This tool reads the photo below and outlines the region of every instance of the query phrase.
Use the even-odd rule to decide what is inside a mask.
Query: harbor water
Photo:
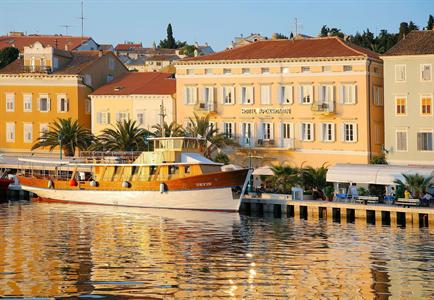
[[[251,216],[228,213],[141,209],[90,205],[69,205],[22,201],[0,203],[0,297],[32,297],[49,298],[54,297],[104,299],[124,298],[153,299],[189,299],[212,298],[247,299],[431,299],[434,295],[434,239],[428,228],[393,228],[388,226],[329,222],[267,216]]]

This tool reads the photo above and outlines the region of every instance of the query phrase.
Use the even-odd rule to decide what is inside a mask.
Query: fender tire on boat
[[[98,185],[99,184],[95,181],[94,180],[90,181],[90,186],[93,187],[97,187]]]
[[[50,189],[52,189],[54,186],[54,184],[52,180],[50,178],[48,181],[47,187]]]
[[[166,187],[165,183],[161,182],[163,183],[160,183],[160,193],[164,193],[166,191]]]
[[[125,188],[129,188],[130,187],[130,183],[127,181],[123,181],[122,183],[122,187]]]

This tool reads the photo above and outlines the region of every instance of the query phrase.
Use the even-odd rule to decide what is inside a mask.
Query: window
[[[202,101],[209,104],[214,102],[214,87],[203,87],[203,97]]]
[[[45,133],[49,132],[49,127],[47,123],[41,123],[39,127],[39,135],[41,138],[44,134]]]
[[[247,75],[251,74],[250,73],[250,69],[248,68],[242,68],[242,74]]]
[[[6,123],[6,142],[15,142],[15,123],[9,122],[11,123]]]
[[[344,123],[343,126],[343,141],[346,142],[356,142],[357,140],[357,125],[354,123]]]
[[[271,86],[269,85],[262,85],[260,86],[261,98],[261,104],[271,104]]]
[[[322,66],[322,72],[331,72],[331,66]]]
[[[108,62],[108,67],[110,70],[114,70],[115,64],[114,59],[113,57],[109,57]]]
[[[313,101],[313,86],[311,85],[301,85],[299,91],[300,89],[300,103],[305,104],[311,104]]]
[[[253,104],[254,102],[253,96],[254,94],[254,87],[252,86],[243,86],[245,87],[241,87],[241,100],[242,104]]]
[[[225,122],[224,124],[223,122],[223,127],[224,133],[227,138],[233,138],[234,136],[234,123],[230,122]]]
[[[108,112],[97,112],[97,123],[100,124],[110,124],[110,113]]]
[[[279,88],[279,99],[280,104],[292,104],[293,102],[293,90],[291,85],[281,85]]]
[[[24,112],[31,112],[32,110],[32,94],[23,94],[23,102]]]
[[[322,123],[321,126],[321,137],[322,141],[327,142],[333,142],[335,139],[335,127],[333,123]]]
[[[136,120],[138,125],[143,125],[144,123],[144,113],[142,112],[138,112],[136,115]]]
[[[69,106],[68,101],[65,95],[61,94],[63,95],[57,95],[57,112],[67,112],[69,110]]]
[[[313,141],[314,139],[314,130],[313,123],[301,123],[301,127],[300,130],[301,134],[300,139],[303,141]]]
[[[272,140],[273,138],[273,124],[271,123],[262,123],[262,134],[263,140]]]
[[[406,151],[408,150],[407,131],[400,130],[396,132],[396,150],[399,151]]]
[[[240,143],[243,145],[252,145],[252,123],[242,123],[241,126],[241,139]]]
[[[395,65],[395,81],[398,82],[406,81],[406,65]]]
[[[432,115],[432,97],[430,96],[422,96],[421,99],[421,114],[425,116],[429,116]]]
[[[334,99],[333,98],[333,85],[324,85],[324,84],[319,86],[319,103],[327,103],[332,104]]]
[[[111,74],[107,75],[106,82],[107,80],[107,83],[112,81],[113,79],[113,75],[109,75]]]
[[[223,70],[223,74],[228,75],[232,73],[231,70],[232,69],[224,68]]]
[[[281,69],[281,73],[286,74],[290,73],[289,72],[289,68],[287,67],[282,67]]]
[[[423,64],[420,66],[421,72],[421,81],[431,81],[431,64]]]
[[[383,87],[378,86],[374,85],[373,88],[373,92],[374,104],[378,106],[383,106],[384,104],[383,91]]]
[[[184,87],[184,104],[191,105],[191,104],[195,104],[197,101],[197,89],[196,87],[186,86],[188,87]]]
[[[270,72],[269,68],[261,68],[261,74],[269,74]]]
[[[222,103],[225,104],[233,104],[235,103],[234,99],[235,101],[235,90],[233,86],[223,86],[222,89]]]
[[[119,122],[124,122],[129,120],[129,113],[127,112],[117,112],[116,115],[116,121]]]
[[[343,67],[343,71],[346,72],[352,71],[352,66],[350,65],[344,65]]]
[[[24,123],[24,143],[32,143],[33,141],[33,125],[30,123]]]
[[[15,94],[13,93],[6,93],[6,111],[9,112],[14,112],[15,110]]]
[[[39,111],[42,112],[49,112],[50,110],[50,100],[47,95],[41,95],[39,99]]]
[[[398,115],[406,115],[406,98],[404,97],[397,97],[395,100],[395,114]]]
[[[291,139],[292,137],[291,123],[283,123],[282,126],[282,138],[285,139]]]
[[[212,74],[212,69],[208,68],[205,69],[205,74],[208,75]]]
[[[301,72],[303,73],[306,72],[310,72],[310,67],[306,66],[302,66],[301,68]]]
[[[86,114],[90,114],[91,112],[91,99],[87,98],[85,101],[85,112]]]
[[[417,135],[417,147],[418,151],[433,151],[433,133],[431,132],[418,132]]]
[[[186,72],[187,75],[193,75],[194,74],[194,70],[190,69],[187,69]]]
[[[357,88],[356,84],[346,83],[340,85],[340,103],[343,104],[355,104],[356,102]]]

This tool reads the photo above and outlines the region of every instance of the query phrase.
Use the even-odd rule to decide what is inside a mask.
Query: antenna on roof
[[[295,18],[294,19],[294,29],[295,35],[294,33],[295,38],[299,33],[299,29],[302,29],[302,26],[300,22],[299,22],[297,17]]]
[[[78,18],[81,20],[81,37],[85,36],[84,35],[84,19],[87,19],[84,16],[83,4],[83,0],[81,2],[81,17]]]
[[[68,29],[73,26],[69,25],[59,25],[60,27],[64,27],[66,32],[66,35],[68,35]]]

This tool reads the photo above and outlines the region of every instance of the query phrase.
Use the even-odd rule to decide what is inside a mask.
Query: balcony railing
[[[200,102],[195,105],[195,109],[196,111],[207,112],[215,112],[216,110],[216,101],[212,101],[214,102]]]
[[[325,103],[317,104],[319,103],[316,103],[312,104],[312,111],[316,112],[330,114],[328,113],[333,113],[335,112],[333,103]]]
[[[261,147],[275,147],[277,146],[275,140],[273,139],[258,139],[256,145],[256,146]]]
[[[26,73],[44,73],[48,74],[52,72],[51,67],[49,66],[23,66],[22,69],[23,72]]]

